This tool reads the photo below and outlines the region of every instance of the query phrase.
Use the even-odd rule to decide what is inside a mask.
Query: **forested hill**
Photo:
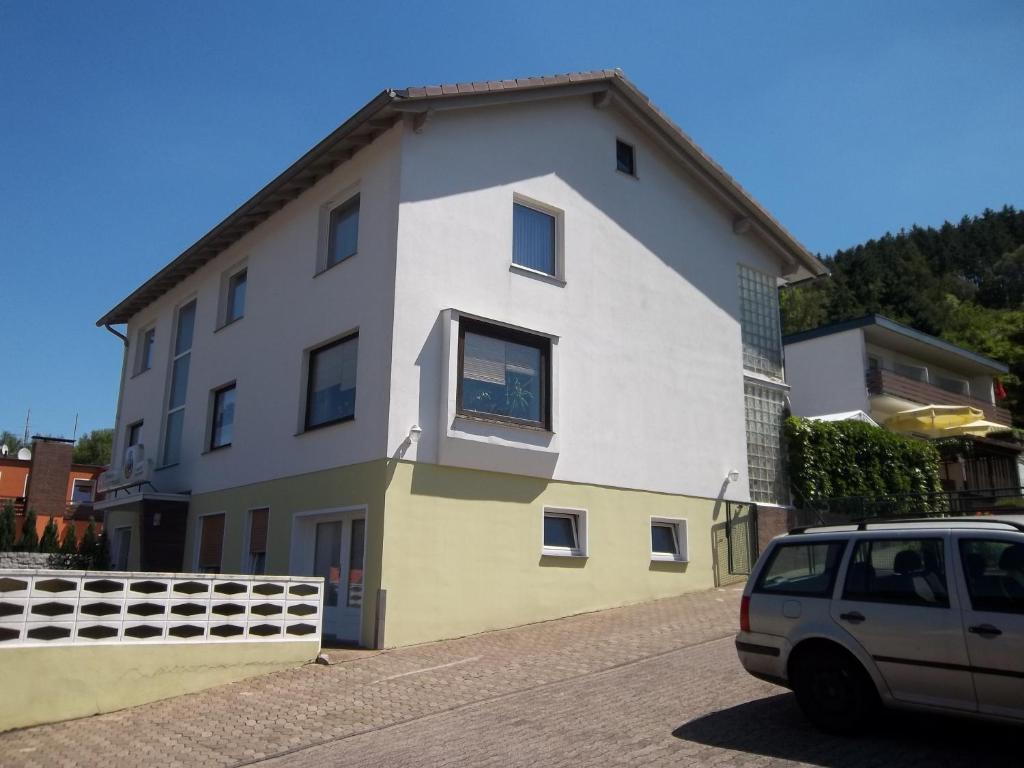
[[[832,276],[781,290],[783,334],[791,333],[875,312],[1009,364],[1011,374],[1002,378],[1009,397],[1000,404],[1012,410],[1015,426],[1024,426],[1024,220],[1024,212],[1008,206],[998,211],[986,210],[979,216],[965,216],[957,225],[947,222],[939,228],[917,226],[841,251],[823,259]]]

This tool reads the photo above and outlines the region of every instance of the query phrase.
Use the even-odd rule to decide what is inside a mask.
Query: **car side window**
[[[972,608],[977,611],[1024,614],[1024,543],[990,539],[962,539],[959,544],[961,560]]]
[[[848,568],[842,599],[849,600],[949,608],[949,602],[943,540],[936,538],[902,539],[867,539],[858,541]]]
[[[754,591],[763,593],[815,597],[830,597],[845,546],[845,541],[782,544],[776,546],[760,575]]]

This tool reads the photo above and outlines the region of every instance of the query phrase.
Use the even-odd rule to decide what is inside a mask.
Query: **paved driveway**
[[[1020,764],[1022,731],[945,719],[891,716],[869,738],[853,741],[820,735],[802,720],[789,693],[747,676],[737,664],[732,642],[740,592],[730,588],[375,655],[328,667],[313,665],[107,715],[0,735],[0,766],[236,766],[549,766],[568,765],[775,766],[930,766]]]

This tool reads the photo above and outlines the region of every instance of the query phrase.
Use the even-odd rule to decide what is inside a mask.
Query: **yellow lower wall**
[[[400,461],[396,467],[386,495],[382,586],[387,590],[385,645],[391,647],[469,634],[664,597],[715,586],[710,528],[725,516],[713,500],[563,482]],[[548,506],[587,509],[589,534],[589,555],[585,560],[541,556],[543,507]],[[651,562],[650,517],[684,518],[688,521],[689,563]]]
[[[372,462],[267,481],[193,496],[190,502],[183,571],[193,570],[199,530],[198,519],[200,515],[222,512],[226,513],[221,573],[245,573],[248,559],[244,550],[249,509],[269,507],[268,547],[266,565],[266,574],[311,575],[313,566],[312,556],[300,563],[290,563],[292,535],[295,514],[342,508],[365,506],[367,519],[361,645],[373,647],[376,618],[376,598],[380,583],[379,563],[381,555],[384,494],[387,481],[387,461],[381,460]]]
[[[0,675],[3,681],[0,699],[0,731],[107,712],[190,692],[301,664],[314,658],[319,651],[319,638],[312,641],[245,643],[162,644],[30,647],[0,649]]]

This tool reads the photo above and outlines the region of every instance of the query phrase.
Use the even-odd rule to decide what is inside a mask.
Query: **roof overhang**
[[[93,509],[97,511],[106,511],[112,509],[137,505],[147,501],[174,502],[189,505],[192,496],[185,494],[146,492],[135,492],[119,495],[92,503]]]
[[[1009,369],[1006,364],[901,324],[880,315],[874,314],[786,336],[782,339],[785,346],[856,329],[863,329],[865,341],[880,347],[905,354],[940,366],[964,375],[998,375],[1007,373]]]
[[[209,232],[98,320],[97,326],[127,323],[129,319],[196,271],[370,143],[409,113],[412,117],[414,131],[422,130],[433,112],[592,94],[595,108],[617,107],[642,126],[669,154],[707,186],[733,212],[735,232],[742,233],[754,230],[778,253],[784,264],[783,280],[794,281],[827,274],[827,269],[748,193],[618,70],[614,69],[554,76],[424,87],[383,91]]]

